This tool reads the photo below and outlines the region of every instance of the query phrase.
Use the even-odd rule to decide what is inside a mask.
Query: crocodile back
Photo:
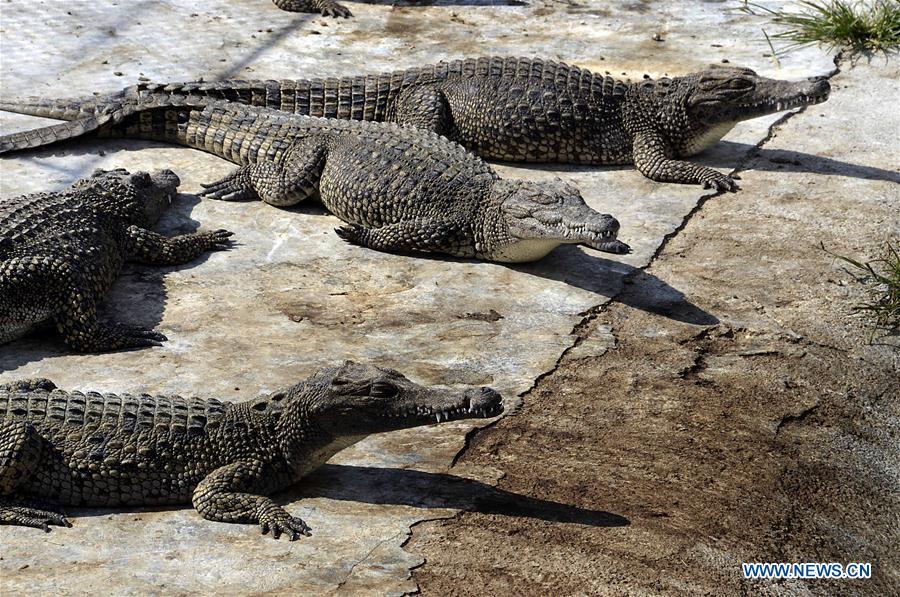
[[[30,422],[48,438],[60,433],[72,441],[73,434],[86,436],[102,430],[104,435],[122,434],[127,435],[148,431],[182,434],[193,434],[205,432],[210,422],[216,423],[225,415],[226,405],[216,399],[185,398],[178,396],[153,396],[146,394],[103,394],[95,392],[67,392],[59,390],[7,391],[0,391],[0,416],[7,420],[21,420]]]

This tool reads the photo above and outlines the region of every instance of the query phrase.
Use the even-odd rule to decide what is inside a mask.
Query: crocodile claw
[[[343,240],[352,244],[359,244],[363,234],[367,228],[357,224],[348,224],[334,229],[337,235]]]
[[[739,188],[735,180],[736,176],[729,176],[712,170],[711,174],[705,175],[701,178],[701,184],[704,189],[711,189],[717,192],[721,191],[736,192]]]
[[[321,7],[320,11],[323,16],[328,16],[336,18],[342,17],[347,18],[353,16],[350,10],[344,6],[336,2],[328,2]]]
[[[234,233],[223,229],[219,229],[211,232],[201,233],[208,249],[213,250],[224,250],[230,248],[233,244],[229,237],[233,236]]]
[[[311,536],[311,529],[302,519],[292,516],[285,511],[281,510],[270,514],[260,519],[261,534],[268,534],[271,529],[273,539],[279,539],[282,533],[285,533],[290,541],[294,541],[300,538],[300,536]]]

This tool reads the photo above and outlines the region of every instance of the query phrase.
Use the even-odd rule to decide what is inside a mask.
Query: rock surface
[[[612,305],[582,322],[576,347],[525,396],[522,411],[474,437],[453,471],[503,470],[500,488],[537,499],[563,501],[588,509],[604,509],[630,520],[627,527],[598,528],[585,521],[531,520],[475,509],[452,520],[418,525],[407,549],[428,559],[414,575],[424,595],[464,595],[458,588],[477,586],[483,594],[700,595],[889,595],[900,587],[900,388],[900,337],[878,333],[870,346],[867,323],[851,313],[852,306],[867,301],[865,290],[828,251],[865,260],[878,257],[886,240],[900,238],[900,141],[900,114],[893,103],[900,71],[896,63],[849,64],[832,78],[833,97],[774,128],[772,137],[741,168],[744,191],[707,200],[645,270],[632,278]],[[746,580],[741,575],[741,562],[869,562],[871,580]],[[692,325],[673,316],[699,307],[720,320],[715,326]],[[660,291],[659,279],[680,290],[693,307]]]
[[[3,197],[62,187],[98,167],[173,168],[181,178],[183,195],[158,228],[168,233],[222,227],[235,231],[236,248],[170,271],[127,267],[106,305],[113,317],[155,327],[171,338],[162,348],[106,355],[72,355],[52,333],[0,347],[0,381],[42,375],[69,389],[172,392],[238,400],[293,383],[321,365],[349,358],[392,366],[423,383],[490,384],[511,398],[528,390],[578,338],[580,321],[623,290],[623,279],[650,262],[667,236],[677,231],[704,195],[697,187],[654,184],[632,169],[497,166],[504,177],[562,177],[579,186],[591,207],[614,214],[622,223],[621,238],[635,249],[632,255],[612,261],[589,249],[563,247],[535,265],[515,266],[380,254],[343,244],[332,231],[338,221],[314,204],[283,211],[260,203],[232,204],[198,200],[193,194],[234,167],[202,152],[144,142],[106,141],[75,144],[0,160]],[[3,4],[3,63],[0,75],[4,95],[73,95],[116,90],[144,77],[158,81],[226,78],[292,78],[390,70],[475,54],[540,55],[627,77],[682,73],[725,59],[783,79],[826,74],[834,68],[829,57],[815,50],[796,52],[774,66],[753,18],[727,12],[723,3],[639,2],[594,7],[542,1],[526,6],[484,6],[481,1],[392,8],[385,4],[352,4],[354,19],[336,20],[281,12],[265,0],[243,0],[41,4],[16,0]],[[423,557],[402,547],[414,522],[453,515],[460,509],[525,512],[526,518],[586,522],[591,528],[621,525],[624,519],[601,509],[573,507],[574,499],[536,500],[494,489],[496,470],[469,470],[470,480],[446,473],[470,426],[453,424],[373,437],[340,455],[282,500],[313,527],[314,536],[295,543],[276,542],[247,526],[207,523],[189,509],[139,512],[76,511],[76,526],[44,535],[31,529],[3,528],[0,568],[6,591],[61,594],[105,590],[121,594],[188,594],[210,592],[398,593],[416,589],[409,572]],[[695,326],[716,324],[715,310],[693,305],[663,278],[651,278],[655,301],[635,300],[632,307]],[[741,164],[767,136],[773,117],[742,124],[701,161],[727,171]],[[5,133],[46,123],[34,118],[1,114],[0,125]],[[608,339],[579,345],[584,360],[597,357],[609,348]],[[775,194],[781,179],[745,180],[745,187]],[[684,307],[669,314],[652,306],[665,300]],[[746,204],[752,197],[742,192],[728,200]]]

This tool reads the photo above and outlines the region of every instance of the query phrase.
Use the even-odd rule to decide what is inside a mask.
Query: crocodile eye
[[[392,384],[385,382],[376,382],[372,384],[370,391],[370,396],[378,398],[391,398],[397,395],[398,389]]]
[[[727,85],[729,89],[738,90],[744,90],[752,88],[754,85],[752,81],[745,79],[739,78],[729,80],[728,85]]]

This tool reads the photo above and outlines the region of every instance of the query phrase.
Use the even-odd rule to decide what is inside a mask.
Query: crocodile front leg
[[[296,204],[315,194],[325,165],[327,152],[320,141],[306,140],[299,143],[287,151],[280,162],[263,161],[242,166],[224,178],[214,183],[201,185],[205,188],[199,195],[229,201],[252,200],[260,199],[272,205],[282,207]]]
[[[348,224],[334,230],[345,241],[376,250],[390,252],[438,252],[466,258],[474,257],[476,253],[471,233],[467,233],[465,226],[454,222],[438,222],[429,220],[416,219],[391,224],[376,228],[369,228],[356,224]]]
[[[33,324],[51,317],[69,346],[80,352],[100,352],[142,347],[159,346],[167,338],[162,334],[152,331],[120,324],[99,322],[97,315],[97,295],[96,282],[86,279],[69,263],[36,257],[32,258],[15,258],[2,263],[0,270],[0,333],[5,321]]]
[[[178,265],[186,263],[198,257],[207,251],[221,250],[226,249],[230,246],[229,238],[234,234],[225,230],[184,235],[170,238],[137,226],[130,226],[127,231],[128,239],[127,254],[129,260],[152,265]]]
[[[671,151],[663,141],[655,136],[647,134],[640,134],[635,137],[633,145],[633,160],[636,167],[641,173],[652,180],[659,182],[669,182],[691,184],[702,184],[703,188],[711,188],[717,190],[737,191],[738,187],[733,177],[721,173],[715,170],[696,164],[671,158]]]
[[[268,484],[263,480],[271,474],[264,463],[254,460],[242,460],[216,469],[200,482],[194,491],[192,501],[195,508],[205,519],[219,522],[240,523],[258,523],[264,535],[271,530],[274,538],[278,539],[282,533],[286,533],[292,542],[302,535],[311,536],[310,529],[302,519],[291,515],[269,498],[254,492],[261,492]]]
[[[49,532],[49,525],[72,527],[64,514],[46,509],[46,507],[29,498],[16,496],[14,492],[27,480],[40,464],[43,448],[43,442],[33,425],[26,421],[0,421],[0,524],[16,525],[37,528]],[[30,381],[43,388],[48,380],[26,380],[17,387],[26,388]]]
[[[350,10],[333,0],[273,0],[273,3],[280,9],[293,12],[320,12],[323,16],[342,17],[346,18],[352,16]]]

